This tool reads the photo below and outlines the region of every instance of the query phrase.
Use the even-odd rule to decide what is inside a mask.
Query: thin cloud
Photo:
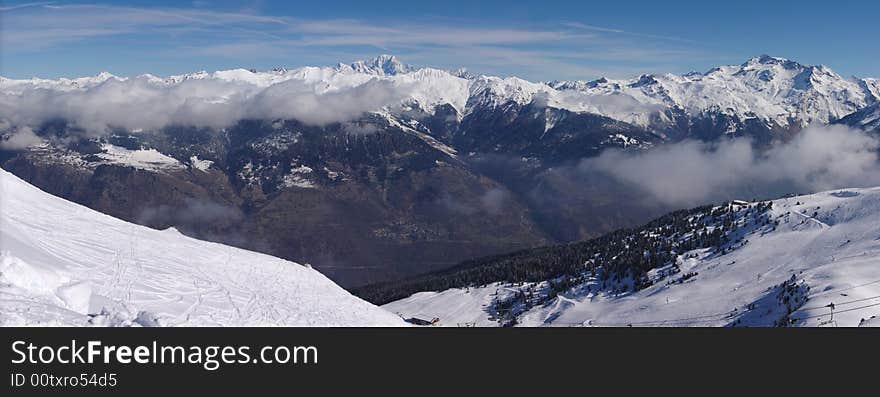
[[[619,33],[625,33],[623,30],[610,28],[602,27],[591,25],[575,22],[566,22],[562,25],[578,29],[588,30],[592,30],[604,32]]]
[[[658,35],[627,31],[623,30],[590,25],[577,22],[566,22],[562,25],[577,29],[614,33],[625,35],[664,40],[691,43],[695,43],[696,41],[690,39],[673,36]]]
[[[213,11],[202,8],[159,8],[88,4],[65,4],[32,3],[8,7],[3,11],[14,17],[6,18],[0,32],[0,45],[4,53],[16,55],[20,59],[64,45],[88,44],[101,40],[103,48],[109,48],[106,56],[113,57],[112,51],[125,51],[125,47],[107,46],[117,40],[133,40],[145,44],[143,55],[191,59],[195,56],[240,60],[244,55],[259,61],[269,59],[310,59],[332,63],[346,59],[329,59],[329,54],[343,51],[355,54],[372,55],[378,52],[394,53],[437,66],[450,58],[473,71],[500,74],[505,66],[517,68],[529,79],[564,78],[586,79],[609,75],[619,76],[647,68],[652,69],[695,55],[682,42],[670,43],[672,38],[657,36],[651,40],[634,40],[653,36],[576,22],[523,26],[476,24],[463,21],[407,20],[308,19],[291,16],[271,16],[259,13]],[[6,56],[6,63],[16,57]],[[451,58],[439,54],[454,54]]]
[[[535,81],[546,80],[548,76],[554,79],[569,79],[580,80],[600,77],[625,78],[638,75],[646,70],[662,71],[674,69],[670,64],[675,60],[687,56],[700,57],[699,52],[671,51],[665,54],[659,50],[620,49],[608,52],[598,49],[587,49],[574,53],[558,50],[544,50],[513,48],[506,46],[469,46],[463,47],[422,49],[418,48],[404,54],[406,60],[422,64],[426,64],[453,69],[464,66],[469,70],[484,74],[503,76],[513,75]],[[437,58],[444,59],[446,63],[438,64],[432,62]],[[651,63],[646,65],[644,59],[649,59]]]
[[[27,3],[9,6],[0,6],[0,12],[9,11],[26,8],[35,7],[54,4],[50,2],[38,2],[36,3]]]
[[[288,22],[280,18],[248,14],[220,12],[192,9],[169,9],[125,7],[101,5],[57,5],[49,3],[36,3],[29,6],[11,7],[7,10],[15,18],[5,18],[0,41],[9,48],[20,50],[35,48],[41,49],[72,41],[101,37],[111,37],[123,34],[156,33],[180,31],[180,29],[213,28],[212,33],[225,32],[228,38],[230,28],[245,31],[267,33],[265,25],[286,25]],[[254,27],[249,30],[243,27]]]

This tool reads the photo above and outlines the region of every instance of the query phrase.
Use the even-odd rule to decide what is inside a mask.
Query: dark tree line
[[[588,241],[542,247],[469,260],[451,268],[402,280],[364,286],[351,291],[356,295],[375,304],[383,304],[407,297],[417,292],[481,286],[499,282],[504,283],[536,282],[552,280],[550,292],[553,296],[588,278],[597,277],[607,287],[619,284],[622,280],[631,279],[636,290],[652,285],[647,273],[653,269],[675,263],[676,256],[699,248],[713,248],[717,254],[724,254],[734,242],[730,238],[741,228],[765,227],[773,223],[766,214],[772,203],[762,202],[749,205],[735,205],[731,203],[715,207],[705,206],[669,213],[640,227],[618,230]]]

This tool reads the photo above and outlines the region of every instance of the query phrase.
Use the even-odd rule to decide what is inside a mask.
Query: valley
[[[474,76],[463,72],[407,65],[392,56],[334,66],[258,71],[241,69],[170,76],[117,77],[108,73],[73,79],[0,79],[2,134],[1,167],[46,191],[116,217],[161,230],[173,226],[184,234],[310,264],[348,289],[448,268],[468,259],[593,238],[624,227],[634,227],[675,209],[748,194],[759,199],[817,189],[809,183],[777,183],[773,190],[751,185],[684,203],[660,200],[607,163],[598,165],[593,161],[610,152],[629,157],[697,141],[710,148],[728,142],[747,142],[758,156],[793,141],[807,125],[840,125],[876,135],[877,79],[844,78],[826,67],[805,65],[779,57],[759,56],[738,65],[721,66],[702,73],[646,75],[627,80],[529,82],[515,77]],[[116,120],[112,111],[128,105],[142,109],[140,116]],[[26,105],[49,95],[57,96],[57,106],[33,110]],[[106,95],[123,99],[99,108],[82,108]],[[302,108],[305,97],[319,106]],[[351,95],[359,101],[332,101]],[[249,109],[275,109],[266,114]]]

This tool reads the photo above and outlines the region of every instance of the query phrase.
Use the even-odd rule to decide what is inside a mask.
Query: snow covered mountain
[[[171,76],[116,77],[108,73],[74,79],[0,79],[0,166],[46,191],[122,219],[162,229],[173,225],[187,235],[256,250],[291,260],[306,260],[346,288],[451,266],[465,259],[558,242],[577,241],[643,222],[673,209],[645,202],[638,191],[602,176],[570,175],[571,168],[610,149],[630,153],[691,139],[712,142],[733,137],[749,137],[758,151],[792,140],[807,123],[843,122],[870,131],[878,93],[877,79],[845,79],[823,66],[806,66],[765,55],[737,65],[684,75],[647,75],[628,80],[581,82],[531,82],[515,77],[473,76],[463,72],[407,65],[391,55],[335,66],[259,71],[238,69]]]
[[[856,112],[838,121],[843,124],[869,131],[873,130],[879,132],[880,132],[880,102]]]
[[[862,86],[863,84],[863,89],[871,93],[875,100],[880,100],[880,79],[876,78],[865,78],[861,80]]]
[[[616,233],[595,241],[512,254],[461,267],[421,279],[423,285],[440,282],[464,283],[469,277],[480,282],[434,292],[421,292],[382,306],[407,318],[440,319],[440,326],[489,326],[508,325],[545,326],[880,326],[880,188],[839,190],[756,203],[736,201],[719,207],[706,207],[674,213],[633,231]],[[558,268],[556,276],[545,278],[533,274]],[[484,277],[494,278],[500,282],[488,282]]]
[[[461,117],[477,110],[513,104],[523,106],[531,103],[577,113],[592,113],[662,132],[674,128],[679,116],[700,117],[715,114],[732,117],[728,129],[742,129],[746,120],[757,119],[775,128],[800,128],[814,122],[827,123],[841,118],[876,102],[880,96],[877,79],[844,78],[825,66],[803,65],[787,59],[764,55],[750,59],[743,64],[717,67],[703,73],[644,75],[628,80],[561,81],[534,83],[514,77],[470,76],[461,73],[429,68],[418,68],[402,63],[392,55],[382,55],[374,59],[329,67],[304,67],[292,70],[280,68],[263,72],[241,69],[195,73],[164,78],[148,75],[131,78],[120,78],[104,72],[92,77],[50,80],[36,78],[23,80],[0,78],[0,93],[20,95],[29,89],[68,91],[93,89],[109,81],[113,81],[175,87],[189,81],[237,83],[219,92],[208,90],[182,92],[185,100],[217,104],[257,95],[265,88],[291,80],[303,83],[311,91],[321,94],[350,90],[376,80],[387,82],[401,92],[400,100],[373,104],[364,111],[389,111],[396,114],[415,107],[432,115],[438,105],[451,105]]]
[[[614,80],[602,79],[593,81],[555,82],[550,85],[558,89],[579,91],[594,95],[624,95],[644,104],[653,104],[668,109],[682,110],[691,116],[713,111],[736,116],[741,119],[756,118],[783,126],[794,124],[799,128],[815,122],[828,123],[878,101],[876,79],[843,78],[827,67],[803,65],[787,59],[764,55],[751,59],[740,65],[723,66],[712,69],[705,73],[692,72],[684,75],[645,75],[629,80]],[[633,115],[632,121],[644,123],[645,118],[638,119]]]
[[[395,326],[403,324],[398,317],[353,296],[310,267],[269,256],[183,236],[174,229],[156,230],[128,223],[50,195],[0,168],[0,325],[213,326],[235,325],[239,326],[276,325],[299,326]]]
[[[352,72],[377,75],[397,75],[411,72],[417,69],[401,62],[397,57],[392,55],[383,54],[370,61],[362,60],[356,61],[350,64],[341,64],[337,65],[336,69],[343,72]]]

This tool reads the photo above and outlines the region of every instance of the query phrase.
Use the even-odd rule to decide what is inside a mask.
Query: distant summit
[[[395,55],[382,54],[371,60],[362,60],[356,61],[350,64],[339,64],[337,68],[341,71],[351,71],[359,73],[378,75],[397,75],[414,71],[417,69],[410,65],[402,63]]]

